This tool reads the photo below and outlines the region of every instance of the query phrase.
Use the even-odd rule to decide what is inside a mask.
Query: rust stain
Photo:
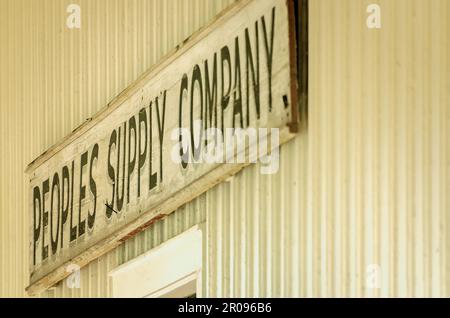
[[[162,219],[167,215],[163,214],[160,214],[149,221],[140,226],[134,230],[130,232],[120,239],[118,241],[122,243],[134,236],[146,229],[156,222]]]

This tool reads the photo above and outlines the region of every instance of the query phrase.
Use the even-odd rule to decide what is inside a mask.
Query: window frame
[[[112,297],[119,298],[187,297],[195,293],[198,298],[202,296],[202,232],[198,225],[196,225],[188,230],[160,245],[111,271],[109,275],[111,279],[112,287]]]

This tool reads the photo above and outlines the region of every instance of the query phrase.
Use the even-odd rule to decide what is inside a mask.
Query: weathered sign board
[[[81,267],[114,248],[130,237],[240,170],[249,162],[232,163],[221,161],[210,162],[200,159],[214,145],[218,145],[217,138],[211,131],[223,132],[232,128],[246,132],[251,128],[276,128],[280,144],[290,139],[297,130],[297,97],[295,29],[293,2],[285,0],[245,0],[236,3],[209,25],[198,32],[179,47],[160,64],[145,74],[92,119],[31,163],[27,169],[30,179],[30,285],[27,289],[29,294],[39,293],[69,275],[67,266],[75,264]],[[233,159],[241,151],[233,143]],[[244,150],[247,155],[252,144],[249,138]],[[267,133],[267,139],[274,134],[272,129]],[[264,155],[268,151],[259,151],[258,155]]]

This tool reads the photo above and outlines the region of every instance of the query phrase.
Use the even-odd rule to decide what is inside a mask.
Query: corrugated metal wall
[[[0,296],[23,296],[28,277],[28,181],[24,171],[27,164],[102,108],[140,75],[191,34],[205,24],[233,1],[229,0],[94,0],[0,0],[0,103],[1,107],[0,130],[1,167],[0,174]],[[83,270],[83,291],[74,291],[73,295],[93,296],[98,295],[108,295],[106,272],[117,263],[118,252],[112,252]],[[73,2],[81,6],[81,29],[70,29],[66,28],[67,6]],[[158,232],[163,237],[184,226],[179,222]],[[63,296],[72,296],[71,292],[66,290]],[[58,287],[54,293],[62,295]],[[88,277],[94,277],[88,285]]]
[[[450,242],[449,237],[450,195],[450,3],[446,0],[311,0],[309,6],[309,101],[308,120],[295,140],[282,147],[280,172],[272,177],[260,175],[257,165],[247,168],[230,181],[218,186],[154,226],[82,270],[82,290],[69,290],[62,284],[42,296],[109,296],[108,271],[197,223],[204,223],[206,250],[204,280],[206,296],[450,296]],[[28,241],[27,181],[23,171],[26,164],[102,107],[167,52],[232,1],[134,1],[124,0],[80,1],[83,17],[81,30],[65,29],[65,8],[71,1],[0,0],[0,103],[1,107],[0,218],[0,296],[22,296],[27,283]],[[366,26],[366,6],[371,3],[381,4],[382,29],[369,31]],[[381,289],[368,289],[370,264],[378,265]]]
[[[181,208],[170,215],[150,228],[124,243],[116,250],[111,252],[91,263],[80,271],[80,288],[69,288],[66,280],[61,282],[51,290],[42,294],[42,297],[111,297],[112,293],[112,284],[107,274],[117,266],[130,260],[182,233],[197,224],[204,225],[206,218],[205,199],[201,197],[196,199],[186,206]]]
[[[450,44],[450,2],[435,0],[338,1],[312,0],[310,4],[309,45],[309,123],[295,141],[282,148],[280,173],[273,177],[262,177],[257,167],[246,169],[229,184],[223,184],[207,194],[208,210],[207,219],[209,256],[207,271],[209,296],[294,296],[335,297],[450,296],[450,242],[449,238],[450,204]],[[374,2],[379,3],[382,11],[382,30],[369,30],[366,26],[366,6]],[[371,289],[374,270],[378,269],[380,289]]]

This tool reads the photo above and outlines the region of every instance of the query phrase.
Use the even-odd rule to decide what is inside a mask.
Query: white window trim
[[[200,277],[199,272],[196,272],[181,279],[168,286],[161,289],[145,297],[147,298],[185,298],[194,294],[198,294]]]
[[[112,289],[113,297],[123,298],[162,297],[186,297],[188,293],[192,290],[191,294],[196,293],[197,297],[201,297],[202,238],[202,233],[197,224],[192,228],[142,255],[120,266],[109,273],[112,279]]]

